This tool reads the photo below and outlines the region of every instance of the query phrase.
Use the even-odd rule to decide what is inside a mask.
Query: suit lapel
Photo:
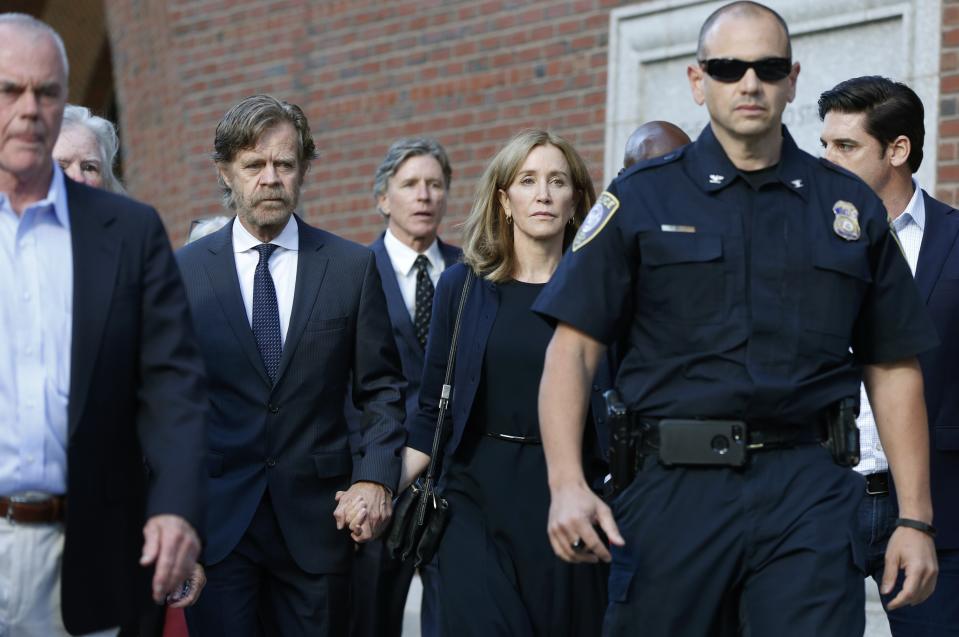
[[[446,244],[440,239],[437,240],[444,260],[445,266],[448,268],[458,262],[461,255],[461,249]]]
[[[298,224],[299,246],[295,288],[291,317],[281,359],[277,372],[276,383],[278,384],[286,370],[301,338],[306,324],[316,302],[321,284],[324,278],[328,262],[321,252],[323,241],[322,233],[301,221],[296,215],[295,219]]]
[[[923,190],[926,221],[917,265],[916,282],[924,302],[928,302],[939,275],[959,232],[959,216],[955,210],[931,197]]]
[[[271,386],[251,329],[241,294],[232,242],[232,224],[236,222],[235,217],[233,222],[229,223],[217,232],[209,248],[210,253],[205,265],[214,293],[241,348],[252,366],[267,386]]]
[[[395,271],[381,236],[371,247],[373,251],[387,301],[388,310],[393,326],[397,328],[408,343],[414,343],[419,346],[418,340],[416,339],[412,322],[397,281]]]
[[[73,259],[73,289],[71,369],[68,436],[74,433],[84,409],[87,395],[115,288],[122,244],[110,227],[116,221],[116,211],[99,208],[89,201],[89,194],[84,188],[76,186],[70,179],[65,179],[70,222]]]

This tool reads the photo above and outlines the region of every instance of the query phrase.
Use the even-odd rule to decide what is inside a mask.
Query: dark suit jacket
[[[498,311],[499,301],[495,283],[476,277],[469,292],[463,313],[453,373],[453,391],[447,416],[447,440],[442,457],[449,457],[459,446],[469,419],[481,379],[486,346]],[[410,415],[408,423],[408,445],[431,455],[441,387],[443,383],[458,305],[468,269],[465,264],[457,264],[443,272],[436,291],[418,410]],[[586,478],[602,478],[600,457],[608,442],[602,392],[612,386],[612,370],[607,358],[599,367],[591,390],[589,415],[592,426],[587,428],[584,449],[592,452],[594,470]]]
[[[956,504],[956,491],[959,487],[959,346],[959,238],[959,211],[923,193],[926,217],[915,280],[939,334],[941,346],[918,356],[924,379],[925,395],[930,431],[931,484],[935,526],[940,530],[935,541],[939,549],[959,549],[959,508]]]
[[[393,266],[381,235],[370,247],[374,254],[386,299],[392,331],[401,358],[403,374],[407,381],[405,418],[410,419],[416,412],[419,390],[423,368],[424,351],[415,335],[413,324],[403,299]],[[447,269],[458,261],[462,250],[438,240],[438,244]],[[347,400],[346,415],[352,429],[359,429],[361,413],[352,406],[352,400]]]
[[[207,544],[203,559],[212,565],[231,553],[243,535],[267,489],[288,549],[300,567],[311,573],[347,572],[354,547],[346,531],[337,531],[332,514],[335,507],[334,494],[357,481],[374,481],[395,490],[400,468],[399,450],[403,447],[403,382],[382,288],[372,253],[366,248],[310,226],[297,217],[299,237],[298,262],[291,318],[275,385],[269,382],[243,305],[232,246],[232,224],[181,249],[177,254],[211,385],[208,423]],[[362,435],[350,439],[342,408],[351,374],[354,401],[362,411]]]
[[[73,633],[84,633],[137,622],[139,609],[149,602],[149,570],[139,567],[145,517],[166,513],[182,516],[199,531],[203,503],[197,489],[205,459],[203,423],[206,404],[202,381],[202,365],[193,335],[184,290],[163,225],[154,210],[138,202],[65,179],[71,227],[74,277],[70,396],[68,412],[67,514],[62,570],[62,610],[65,627]]]

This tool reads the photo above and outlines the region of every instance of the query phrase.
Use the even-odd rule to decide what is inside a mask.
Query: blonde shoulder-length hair
[[[595,191],[584,161],[570,143],[561,137],[545,130],[525,130],[512,138],[492,159],[479,181],[471,210],[464,224],[463,249],[463,261],[478,275],[497,283],[509,279],[513,273],[516,259],[513,244],[513,226],[506,223],[506,217],[498,194],[500,190],[506,191],[515,178],[532,149],[539,146],[552,145],[562,152],[569,167],[575,200],[573,220],[564,230],[564,250],[569,244],[595,200]]]

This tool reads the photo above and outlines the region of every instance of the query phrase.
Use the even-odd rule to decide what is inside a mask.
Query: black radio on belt
[[[859,397],[855,396],[842,399],[827,410],[827,437],[826,444],[835,462],[841,466],[854,467],[860,462],[860,434],[856,419],[859,413]]]
[[[743,421],[725,420],[664,419],[658,422],[658,455],[660,463],[665,466],[680,465],[706,465],[740,467],[746,464],[747,427]]]

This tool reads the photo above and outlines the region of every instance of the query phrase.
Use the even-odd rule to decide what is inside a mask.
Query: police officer
[[[754,635],[846,637],[864,632],[863,554],[855,532],[855,511],[865,489],[861,476],[836,463],[823,441],[843,399],[856,396],[864,376],[899,491],[899,525],[889,542],[892,564],[905,576],[889,607],[919,603],[931,593],[937,576],[928,481],[928,445],[921,375],[914,356],[936,345],[936,337],[888,224],[882,203],[862,180],[800,151],[780,120],[784,107],[794,99],[799,64],[792,61],[787,25],[775,11],[754,2],[734,2],[713,12],[700,31],[698,62],[687,69],[695,102],[707,105],[711,121],[692,145],[625,171],[599,199],[534,309],[559,324],[547,352],[539,408],[552,499],[548,531],[555,553],[572,562],[612,559],[594,525],[600,526],[613,548],[606,628],[607,635],[693,636],[735,631],[743,617]],[[638,477],[612,499],[612,510],[587,488],[579,461],[588,381],[605,346],[626,336],[626,352],[616,381],[639,436]]]

